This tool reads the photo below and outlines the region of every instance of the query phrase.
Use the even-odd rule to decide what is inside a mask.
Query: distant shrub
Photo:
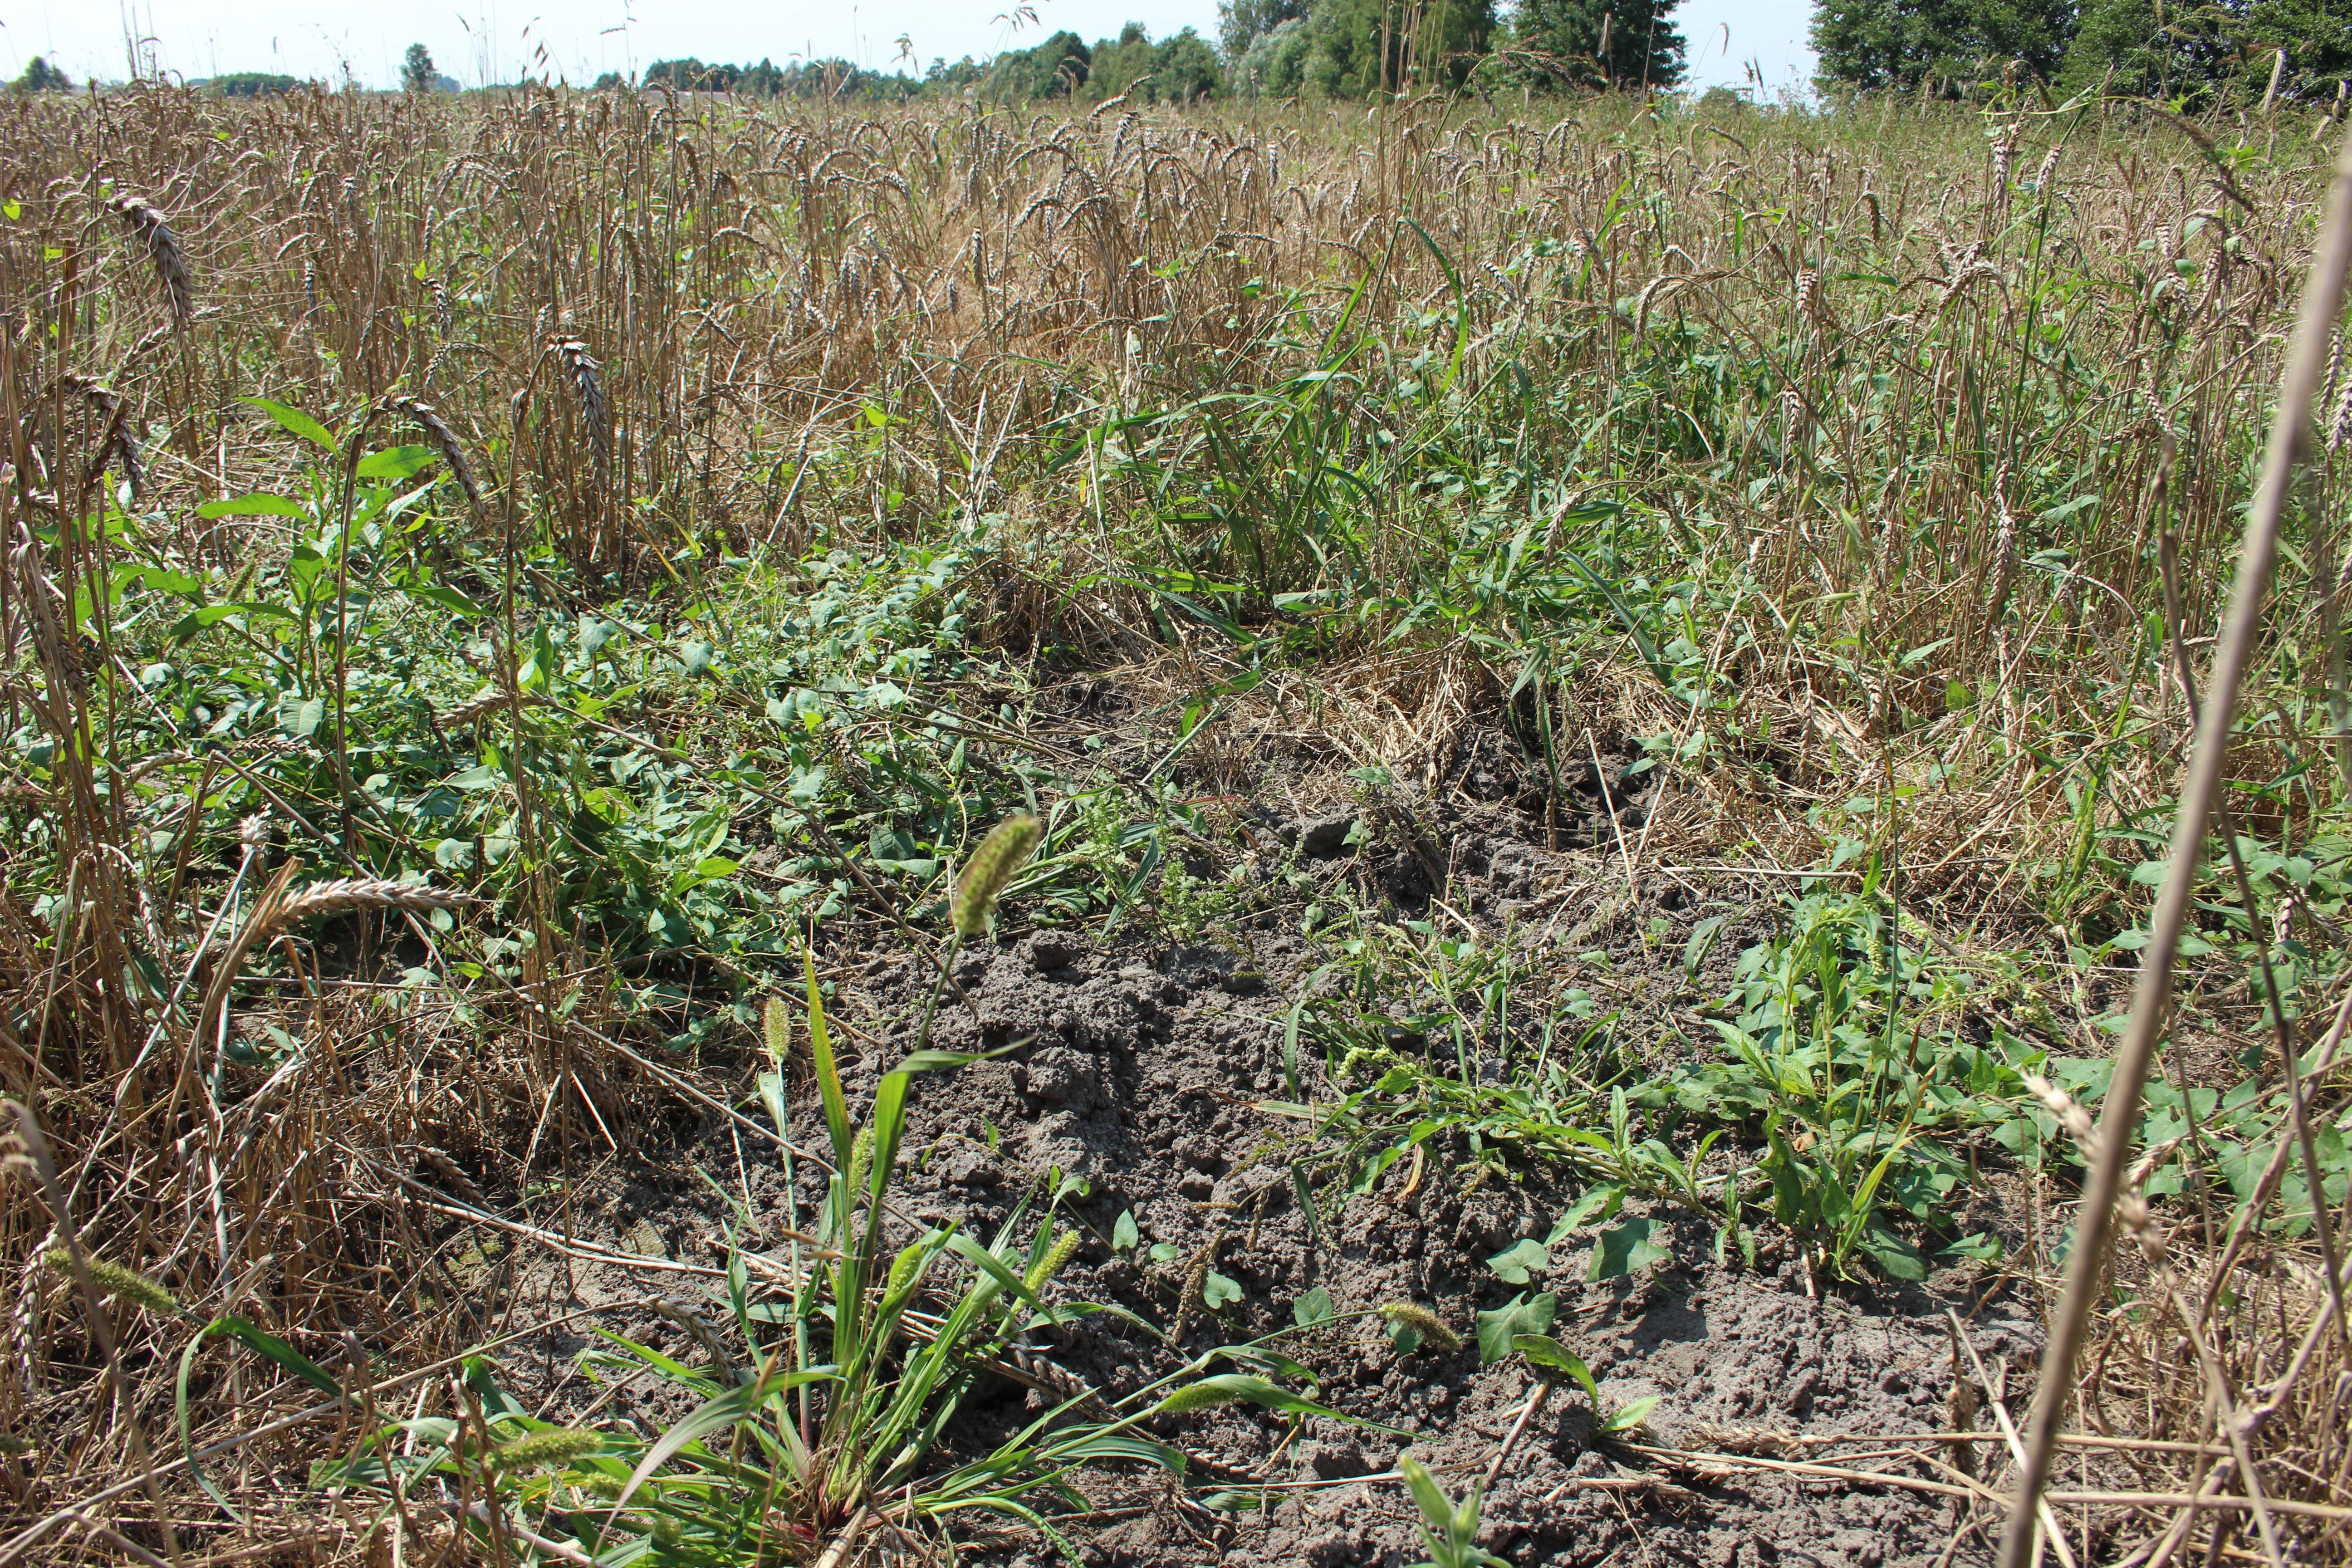
[[[67,73],[48,64],[44,57],[35,56],[28,62],[24,71],[10,86],[13,90],[26,92],[55,90],[65,91],[72,89],[72,83]]]
[[[214,78],[203,84],[223,96],[236,98],[254,98],[299,90],[307,84],[299,79],[285,75],[257,72],[238,72]]]

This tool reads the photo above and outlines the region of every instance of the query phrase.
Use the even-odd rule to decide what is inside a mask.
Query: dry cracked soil
[[[1321,1193],[1312,1226],[1289,1175],[1301,1124],[1263,1107],[1286,1096],[1283,1026],[1293,999],[1330,981],[1327,954],[1269,916],[1180,942],[1029,928],[964,951],[933,1029],[937,1047],[1001,1054],[959,1069],[918,1075],[897,1200],[904,1223],[959,1222],[986,1236],[1058,1176],[1084,1181],[1062,1206],[1085,1239],[1055,1283],[1055,1300],[1117,1305],[1034,1333],[1048,1382],[1074,1377],[1117,1398],[1214,1347],[1276,1333],[1324,1402],[1361,1426],[1234,1405],[1158,1420],[1151,1430],[1199,1460],[1191,1494],[1158,1476],[1088,1473],[1080,1482],[1097,1509],[1068,1533],[1086,1563],[1157,1568],[1209,1563],[1399,1568],[1424,1557],[1409,1494],[1391,1479],[1402,1448],[1437,1469],[1456,1496],[1489,1467],[1535,1385],[1518,1356],[1483,1366],[1471,1331],[1476,1313],[1538,1288],[1556,1294],[1554,1334],[1591,1365],[1605,1411],[1655,1395],[1643,1428],[1613,1438],[1581,1390],[1563,1384],[1529,1422],[1484,1499],[1478,1542],[1514,1564],[1933,1567],[1990,1559],[1976,1505],[1892,1483],[1694,1461],[1697,1451],[1869,1468],[1870,1449],[1810,1444],[1828,1434],[1893,1437],[1947,1430],[1958,1320],[2000,1394],[2028,1388],[2040,1337],[2035,1311],[1998,1275],[1971,1263],[1897,1289],[1825,1285],[1769,1237],[1751,1265],[1695,1213],[1655,1209],[1674,1261],[1588,1283],[1589,1242],[1554,1247],[1552,1271],[1525,1288],[1505,1282],[1486,1260],[1525,1238],[1543,1239],[1581,1189],[1552,1165],[1475,1160],[1461,1133],[1443,1133],[1360,1194]],[[749,1206],[752,1244],[791,1224],[791,1194],[775,1151],[714,1113],[662,1156],[609,1171],[577,1194],[579,1234],[701,1265],[723,1262],[724,1228]],[[899,951],[835,958],[845,1081],[854,1105],[906,1051],[934,970]],[[1480,916],[1509,915],[1560,859],[1518,814],[1495,833],[1491,815],[1443,825],[1459,898]],[[1643,924],[1668,911],[1659,992],[1683,985],[1681,930],[1711,907],[1733,920],[1715,967],[1774,919],[1752,891],[1711,900],[1664,882],[1575,925],[1577,942],[1639,955]],[[1274,828],[1265,847],[1426,904],[1415,856],[1348,845],[1328,816]],[[959,1451],[984,1447],[1059,1401],[1048,1389],[990,1374],[973,1390],[948,1438]],[[1402,1300],[1428,1307],[1471,1342],[1401,1353],[1376,1316],[1295,1329],[1296,1303],[1320,1289],[1341,1315]],[[569,1271],[563,1289],[583,1304],[643,1293],[644,1282],[593,1266]],[[1041,1568],[1061,1557],[1034,1536],[968,1548],[965,1560]],[[811,1149],[825,1140],[813,1084],[788,1086],[793,1140]],[[625,1326],[675,1355],[698,1353],[674,1321],[647,1309]],[[1241,1294],[1207,1306],[1188,1288],[1207,1259]],[[1339,1091],[1308,1059],[1305,1097],[1328,1100]],[[655,1420],[682,1413],[673,1389],[639,1408]],[[1140,1244],[1114,1249],[1121,1215],[1132,1215]],[[800,1202],[818,1195],[805,1163]]]

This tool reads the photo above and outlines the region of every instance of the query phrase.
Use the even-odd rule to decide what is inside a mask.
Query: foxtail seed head
[[[771,998],[766,1005],[763,1015],[763,1044],[772,1063],[781,1066],[788,1051],[790,1041],[790,1012],[781,998]]]
[[[922,1247],[919,1243],[902,1249],[893,1260],[885,1289],[886,1297],[896,1297],[905,1290],[914,1279],[922,1258]]]
[[[1056,1237],[1047,1251],[1030,1270],[1024,1281],[1025,1289],[1033,1295],[1037,1294],[1055,1276],[1076,1249],[1079,1238],[1076,1230],[1066,1230]]]
[[[1164,1397],[1155,1408],[1154,1415],[1180,1415],[1213,1407],[1232,1402],[1241,1395],[1228,1388],[1204,1383],[1180,1389]]]
[[[845,1178],[845,1187],[852,1202],[866,1189],[870,1173],[875,1142],[874,1129],[869,1125],[859,1129],[854,1137]]]
[[[1461,1336],[1434,1313],[1414,1302],[1400,1300],[1382,1304],[1377,1310],[1379,1315],[1391,1326],[1408,1328],[1446,1354],[1460,1350],[1463,1342]]]
[[[1015,814],[998,824],[969,858],[958,878],[951,904],[952,923],[958,934],[969,940],[982,933],[1003,891],[1034,850],[1042,834],[1042,825],[1034,816]]]
[[[103,1290],[160,1315],[176,1314],[179,1304],[165,1288],[136,1272],[90,1256],[85,1258],[91,1280]],[[70,1253],[64,1247],[55,1247],[46,1255],[46,1261],[61,1274],[71,1275],[73,1267]]]
[[[509,1473],[542,1467],[561,1468],[599,1447],[602,1440],[596,1432],[570,1428],[554,1428],[530,1435],[499,1447],[488,1456],[487,1465],[493,1470]]]

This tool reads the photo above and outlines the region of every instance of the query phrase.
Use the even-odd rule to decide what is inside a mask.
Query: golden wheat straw
[[[131,232],[142,241],[166,296],[175,324],[184,329],[194,323],[193,279],[179,240],[162,212],[139,197],[127,195],[118,197],[110,204]]]

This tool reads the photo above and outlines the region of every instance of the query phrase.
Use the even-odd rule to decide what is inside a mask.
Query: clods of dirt
[[[1955,1382],[1954,1311],[1994,1381],[1976,1399],[2025,1391],[2040,1334],[2029,1310],[1987,1279],[1948,1269],[1924,1286],[1872,1292],[1825,1284],[1769,1239],[1752,1263],[1697,1213],[1642,1205],[1671,1258],[1627,1277],[1589,1280],[1593,1230],[1571,1232],[1526,1285],[1506,1282],[1487,1260],[1551,1232],[1584,1188],[1560,1162],[1481,1157],[1460,1131],[1442,1131],[1359,1193],[1319,1169],[1311,1223],[1293,1177],[1314,1129],[1276,1101],[1339,1099],[1313,1039],[1302,1037],[1295,1089],[1283,1047],[1292,1004],[1339,985],[1326,949],[1297,931],[1297,908],[1345,894],[1366,906],[1477,919],[1573,966],[1588,943],[1609,953],[1589,982],[1625,1018],[1629,1050],[1673,1048],[1668,1016],[1721,985],[1739,948],[1772,924],[1772,907],[1670,878],[1633,882],[1549,847],[1550,831],[1498,773],[1495,802],[1468,766],[1452,791],[1263,815],[1243,826],[1260,897],[1191,941],[1096,940],[1081,929],[1034,929],[958,955],[929,1043],[987,1058],[915,1077],[895,1196],[900,1229],[953,1222],[987,1237],[1058,1186],[1084,1241],[1052,1286],[1053,1300],[1121,1308],[1032,1332],[1046,1384],[992,1374],[975,1386],[945,1438],[959,1452],[983,1451],[1056,1405],[1071,1378],[1119,1399],[1219,1347],[1266,1339],[1305,1370],[1290,1383],[1353,1421],[1305,1420],[1239,1404],[1154,1421],[1151,1433],[1196,1457],[1190,1491],[1154,1473],[1078,1477],[1099,1512],[1070,1531],[1087,1562],[1141,1568],[1401,1566],[1424,1555],[1395,1462],[1407,1448],[1459,1496],[1488,1468],[1537,1388],[1521,1357],[1480,1364],[1476,1315],[1541,1290],[1557,1301],[1551,1334],[1590,1364],[1600,1401],[1563,1384],[1530,1419],[1483,1500],[1481,1542],[1516,1564],[1916,1565],[1986,1561],[1991,1549],[1946,1495],[1762,1463],[1881,1464],[1862,1448],[1814,1442],[1840,1433],[1891,1439],[1946,1430]],[[583,1207],[583,1233],[614,1249],[706,1267],[720,1263],[730,1205],[749,1210],[748,1247],[782,1248],[781,1231],[806,1227],[821,1175],[803,1161],[794,1193],[773,1150],[713,1115],[699,1137]],[[862,1104],[913,1046],[936,971],[910,951],[835,956],[835,1041],[851,1102]],[[1614,769],[1564,779],[1570,823],[1605,837],[1641,778]],[[1464,1349],[1400,1351],[1373,1309],[1397,1301],[1426,1309],[1464,1337]],[[806,1149],[826,1142],[814,1085],[788,1083],[792,1136]],[[627,1328],[691,1360],[695,1338],[650,1307]],[[594,1266],[572,1272],[573,1289],[615,1300],[644,1283]],[[968,1553],[969,1561],[1042,1565],[1060,1559],[1042,1542]],[[1377,1040],[1401,1055],[1439,1049],[1414,1020],[1398,1018]],[[1297,1329],[1298,1303],[1320,1290],[1339,1319]],[[1612,1436],[1601,1417],[1652,1398],[1643,1426]],[[1728,922],[1712,949],[1686,950],[1686,933],[1716,915]]]
[[[1072,1532],[1087,1562],[1145,1568],[1247,1562],[1256,1568],[1399,1566],[1423,1558],[1409,1497],[1392,1477],[1401,1450],[1436,1468],[1456,1496],[1485,1471],[1536,1387],[1520,1357],[1482,1367],[1473,1336],[1477,1313],[1541,1288],[1557,1297],[1552,1334],[1586,1361],[1599,1383],[1601,1411],[1570,1384],[1550,1394],[1484,1500],[1480,1541],[1513,1563],[1598,1568],[1604,1563],[1936,1565],[1988,1557],[1975,1535],[1954,1546],[1955,1513],[1942,1495],[1691,1458],[1688,1453],[1759,1453],[1841,1463],[1844,1450],[1807,1449],[1802,1440],[1832,1433],[1895,1437],[1945,1430],[1954,1352],[1945,1310],[1955,1308],[1998,1382],[2032,1363],[2039,1331],[2014,1302],[1976,1300],[1960,1276],[1878,1297],[1823,1292],[1793,1259],[1718,1262],[1711,1224],[1685,1212],[1654,1213],[1674,1260],[1634,1276],[1588,1283],[1589,1243],[1553,1247],[1552,1271],[1521,1288],[1504,1282],[1485,1260],[1527,1237],[1543,1238],[1580,1190],[1554,1166],[1535,1163],[1479,1180],[1466,1147],[1440,1136],[1417,1176],[1403,1163],[1308,1226],[1289,1176],[1300,1125],[1262,1105],[1284,1093],[1284,994],[1299,980],[1299,944],[1234,932],[1222,947],[1100,948],[1068,931],[1042,931],[961,957],[931,1043],[998,1058],[917,1078],[897,1203],[912,1222],[961,1224],[987,1236],[1061,1177],[1087,1184],[1062,1209],[1087,1238],[1052,1288],[1055,1300],[1112,1302],[1160,1332],[1102,1313],[1033,1336],[1051,1366],[1117,1399],[1211,1350],[1291,1328],[1298,1300],[1319,1288],[1342,1316],[1401,1300],[1426,1307],[1470,1341],[1459,1352],[1398,1351],[1374,1316],[1295,1331],[1276,1342],[1312,1375],[1315,1396],[1362,1426],[1230,1405],[1155,1422],[1154,1434],[1192,1453],[1224,1508],[1205,1508],[1151,1474],[1081,1477],[1103,1517]],[[861,1099],[908,1046],[931,974],[910,958],[869,963],[835,998],[847,1089]],[[657,1233],[687,1262],[719,1262],[720,1206],[702,1183],[635,1186],[609,1210],[616,1244]],[[796,1223],[778,1162],[718,1127],[685,1162],[732,1173],[754,1205],[755,1232]],[[973,1390],[947,1440],[963,1450],[985,1448],[1059,1401],[1044,1388],[993,1377]],[[824,1140],[811,1085],[791,1086],[794,1137],[813,1148]],[[1600,1414],[1655,1397],[1643,1429],[1620,1438],[1600,1431]],[[691,1359],[693,1338],[650,1311],[636,1331]],[[1241,1288],[1239,1300],[1205,1304],[1193,1287],[1204,1265]],[[1059,1559],[1040,1542],[972,1559],[1043,1566]],[[1132,1216],[1139,1244],[1115,1251],[1121,1214]]]

